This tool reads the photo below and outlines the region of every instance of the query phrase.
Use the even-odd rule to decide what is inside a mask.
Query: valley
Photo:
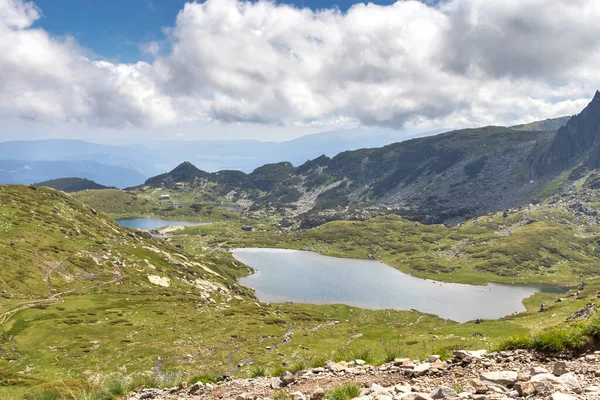
[[[331,158],[323,156],[295,167],[287,161],[263,166],[248,174],[238,171],[205,172],[186,162],[169,172],[127,189],[89,188],[68,194],[47,187],[0,185],[0,264],[0,397],[10,398],[119,398],[109,388],[118,382],[128,388],[218,382],[230,377],[275,376],[324,366],[327,360],[363,360],[378,365],[404,357],[423,360],[433,353],[449,358],[454,350],[484,348],[490,351],[518,347],[541,351],[587,351],[598,330],[592,321],[600,291],[597,262],[600,251],[600,189],[595,185],[594,146],[576,147],[561,156],[559,144],[600,125],[599,94],[587,108],[557,131],[547,131],[548,123],[539,124],[541,130],[521,131],[516,128],[491,127],[452,132],[372,149],[345,152]],[[295,272],[323,256],[338,256],[336,273],[327,278],[306,272],[308,287],[312,278],[322,284],[321,290],[355,295],[365,288],[363,304],[335,296],[329,301],[311,301],[287,297],[266,302],[260,292],[244,286],[265,264],[240,258],[234,248],[306,250],[313,261],[272,260],[274,268],[283,263]],[[409,296],[408,302],[370,306],[376,292]],[[348,263],[382,266],[387,276],[359,270],[351,283]],[[420,296],[449,309],[467,308],[475,301],[481,313],[451,313],[427,306]],[[475,293],[491,290],[487,297],[464,297],[451,291],[465,284]],[[383,288],[406,273],[407,287]],[[421,279],[436,280],[435,284],[420,285]],[[90,184],[86,182],[62,181],[58,184]]]

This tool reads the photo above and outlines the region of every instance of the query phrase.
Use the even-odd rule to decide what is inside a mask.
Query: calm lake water
[[[139,229],[142,230],[151,230],[167,226],[197,226],[205,224],[205,223],[189,221],[166,220],[164,219],[141,218],[135,218],[131,219],[117,219],[116,222],[121,225],[126,227]]]
[[[277,249],[233,249],[233,257],[259,271],[239,280],[242,285],[255,289],[257,297],[262,301],[274,303],[285,302],[320,304],[345,304],[367,309],[381,309],[416,310],[460,322],[478,319],[496,319],[517,312],[526,311],[521,301],[537,292],[564,293],[566,289],[557,287],[490,284],[483,286],[439,282],[410,276],[377,261],[328,257],[313,252]]]

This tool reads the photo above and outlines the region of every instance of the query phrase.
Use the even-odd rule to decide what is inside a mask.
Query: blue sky
[[[56,36],[72,35],[84,47],[103,57],[120,62],[134,62],[140,59],[147,60],[149,56],[140,51],[139,44],[150,41],[159,40],[163,37],[162,28],[174,26],[177,15],[187,0],[35,0],[36,5],[43,11],[43,17],[35,24]],[[288,0],[277,2],[315,9],[337,7],[344,12],[356,2],[351,0]],[[393,0],[378,0],[371,3],[384,5],[393,3]]]

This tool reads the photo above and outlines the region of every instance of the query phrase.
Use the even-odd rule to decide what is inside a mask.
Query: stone
[[[402,395],[398,398],[401,400],[432,400],[430,396],[426,394],[422,393],[409,393]]]
[[[340,372],[344,371],[348,368],[348,364],[346,362],[342,361],[341,361],[337,363],[333,363],[330,367],[331,371],[336,372]]]
[[[311,400],[320,400],[324,398],[325,394],[325,392],[323,388],[317,387],[312,393],[310,397]]]
[[[549,372],[546,368],[533,366],[530,371],[531,376],[537,375],[540,374],[549,373]]]
[[[518,379],[518,373],[514,371],[495,371],[491,372],[487,372],[480,375],[480,379],[489,381],[493,383],[499,384],[505,386],[512,386]]]
[[[427,362],[432,363],[436,362],[436,361],[440,360],[440,356],[438,355],[430,355],[426,360]]]
[[[471,399],[473,397],[471,393],[467,392],[460,392],[462,393],[458,393],[458,398],[463,399]]]
[[[529,396],[534,394],[536,390],[533,384],[533,383],[527,381],[525,382],[517,382],[514,386],[515,389],[520,396],[525,397],[529,397]]]
[[[453,353],[454,358],[461,359],[473,358],[478,359],[482,359],[487,354],[486,350],[469,351],[465,350],[455,350]]]
[[[397,393],[408,393],[412,392],[412,387],[409,385],[405,385],[399,384],[393,387]]]
[[[393,399],[390,395],[384,394],[378,394],[372,399],[375,400],[393,400]]]
[[[236,397],[236,400],[248,400],[252,399],[252,395],[248,393],[244,393],[239,395]]]
[[[542,396],[547,396],[555,392],[556,390],[556,384],[555,386],[552,382],[546,381],[539,381],[535,382],[531,382],[534,388],[535,393]]]
[[[295,382],[297,379],[295,375],[288,371],[285,371],[283,375],[282,375],[280,379],[283,386],[287,386]]]
[[[560,384],[559,377],[556,376],[550,373],[546,373],[542,374],[539,374],[532,376],[530,381],[533,383],[534,382],[549,382],[557,384]]]
[[[553,367],[553,371],[554,375],[559,376],[560,376],[568,372],[567,367],[567,365],[565,361],[559,361],[555,363]]]
[[[439,386],[435,391],[431,393],[430,397],[433,399],[440,399],[453,398],[458,396],[457,392],[453,389],[447,386]]]
[[[568,374],[561,375],[558,379],[561,385],[566,389],[571,392],[578,393],[582,393],[582,388],[579,382],[576,377],[572,374],[568,373]]]
[[[272,379],[271,377],[270,384],[272,389],[278,389],[282,387],[282,381],[277,377],[273,377]]]
[[[444,362],[440,360],[434,361],[436,362],[431,363],[430,368],[436,370],[440,370],[445,369],[447,364]]]
[[[600,387],[593,385],[585,388],[585,392],[591,393],[595,393],[599,391],[600,391]]]
[[[557,393],[554,393],[548,397],[548,400],[578,400],[577,397],[573,396],[569,394],[559,392],[555,392]]]
[[[430,368],[430,364],[428,363],[423,363],[414,367],[414,369],[412,371],[412,375],[416,377],[422,376],[428,372]]]
[[[199,392],[204,386],[205,385],[201,382],[198,382],[194,384],[189,388],[188,392],[193,395]]]
[[[291,396],[293,400],[306,400],[306,398],[302,392],[298,391],[294,392],[289,395]]]
[[[484,394],[488,392],[488,387],[479,379],[473,379],[469,381],[469,383],[473,388],[475,394]]]
[[[366,364],[366,362],[364,360],[358,359],[354,361],[356,365],[360,365],[359,366]]]
[[[369,394],[376,394],[374,395],[380,394],[389,395],[389,393],[387,389],[380,385],[375,383],[372,383],[367,392]]]

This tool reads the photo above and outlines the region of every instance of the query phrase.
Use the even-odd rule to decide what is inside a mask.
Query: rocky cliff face
[[[583,162],[582,166],[589,169],[594,169],[600,166],[600,92],[597,91],[593,99],[581,113],[573,117],[562,127],[558,131],[553,141],[547,150],[542,154],[537,163],[536,168],[537,175],[544,175],[580,162]]]

